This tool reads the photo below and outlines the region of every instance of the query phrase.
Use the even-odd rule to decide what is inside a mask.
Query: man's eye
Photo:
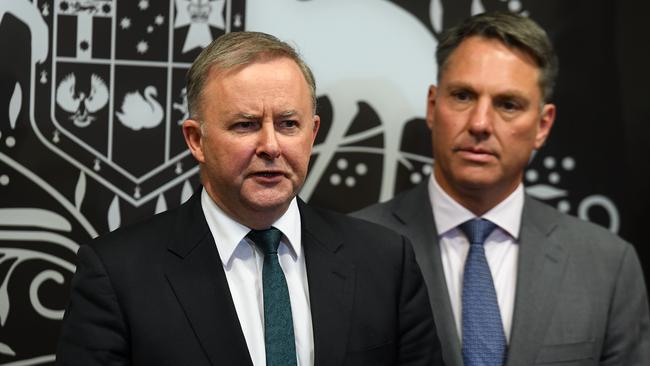
[[[469,92],[465,91],[456,91],[451,94],[454,99],[461,102],[469,101],[471,99],[471,95]]]
[[[501,102],[500,103],[499,107],[503,110],[507,111],[508,112],[513,112],[521,109],[519,104],[513,101],[506,100]]]
[[[252,121],[240,121],[242,122],[237,122],[233,125],[233,129],[240,130],[248,130],[256,128],[257,124],[256,122]]]
[[[292,129],[298,126],[298,122],[294,120],[284,120],[279,123],[279,124],[281,128],[286,129]]]

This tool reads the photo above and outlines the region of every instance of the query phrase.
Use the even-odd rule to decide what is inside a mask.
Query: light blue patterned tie
[[[462,316],[463,332],[462,349],[464,366],[502,366],[505,362],[507,346],[492,276],[485,256],[484,241],[495,228],[496,224],[484,219],[473,219],[458,226],[466,235],[470,243],[470,249],[465,263],[463,284],[462,303]]]
[[[286,280],[278,259],[277,251],[283,233],[275,227],[264,230],[251,230],[247,236],[264,252],[263,277],[263,287],[265,334],[266,366],[289,366],[297,364],[296,352],[290,300]]]

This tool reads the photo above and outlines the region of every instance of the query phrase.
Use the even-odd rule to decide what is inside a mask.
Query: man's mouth
[[[285,176],[284,172],[280,171],[259,171],[251,174],[250,176],[254,178],[255,180],[266,183],[273,183],[277,182]]]
[[[460,147],[453,150],[465,159],[473,162],[477,162],[481,163],[486,162],[497,157],[497,154],[490,150],[480,147]]]
[[[253,174],[257,176],[270,177],[275,176],[282,175],[282,173],[276,172],[257,172]]]

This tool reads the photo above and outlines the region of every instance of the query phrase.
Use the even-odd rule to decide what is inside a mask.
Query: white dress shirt
[[[264,312],[262,278],[263,261],[264,255],[246,235],[251,229],[237,222],[224,213],[203,189],[201,200],[203,211],[218,250],[235,307],[252,361],[254,366],[265,366]],[[279,261],[287,282],[291,305],[297,356],[297,366],[311,366],[314,362],[314,345],[307,276],[304,255],[301,244],[301,221],[296,199],[294,198],[285,214],[272,225],[283,232],[283,236],[278,251]]]
[[[524,191],[522,183],[512,194],[481,217],[496,224],[497,228],[487,237],[484,245],[486,257],[493,278],[498,303],[506,339],[509,344],[514,306],[519,245],[518,238],[524,201]],[[472,213],[449,196],[439,185],[432,174],[428,187],[439,241],[444,272],[452,309],[459,336],[462,342],[462,297],[464,264],[469,251],[469,241],[458,227],[461,223],[478,217]]]

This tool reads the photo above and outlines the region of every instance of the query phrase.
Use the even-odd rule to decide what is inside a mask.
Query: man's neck
[[[285,214],[291,202],[291,201],[285,203],[280,206],[267,208],[263,210],[247,206],[241,202],[229,202],[229,204],[220,199],[204,185],[205,188],[208,195],[217,206],[229,217],[239,223],[249,228],[257,230],[262,230],[267,229],[273,225],[280,217]],[[237,207],[237,209],[232,209],[232,207]]]
[[[434,176],[434,178],[442,190],[450,196],[455,201],[464,207],[478,217],[482,216],[496,206],[506,199],[516,190],[520,183],[517,183],[507,187],[497,186],[488,187],[452,186]]]

